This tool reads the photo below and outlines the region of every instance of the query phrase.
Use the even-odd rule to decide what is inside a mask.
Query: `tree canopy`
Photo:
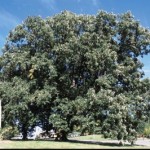
[[[16,126],[23,134],[23,139],[26,139],[28,131],[38,124],[41,124],[46,131],[53,127],[58,131],[63,131],[66,133],[73,131],[79,131],[83,134],[88,131],[89,135],[98,131],[106,137],[115,137],[119,140],[127,140],[132,142],[137,136],[137,129],[139,120],[146,119],[146,114],[147,106],[142,94],[147,92],[149,88],[149,79],[142,80],[144,73],[142,70],[143,64],[139,59],[150,52],[150,34],[149,30],[141,26],[139,21],[135,20],[133,16],[130,12],[118,15],[101,11],[94,15],[78,15],[68,11],[64,11],[59,14],[45,19],[35,16],[29,17],[21,24],[9,33],[0,61],[0,78],[1,82],[0,93],[0,98],[2,99],[3,115],[3,127],[7,125]]]

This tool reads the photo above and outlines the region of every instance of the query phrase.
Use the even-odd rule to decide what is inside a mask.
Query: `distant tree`
[[[99,129],[102,134],[106,137],[115,137],[119,140],[126,140],[133,142],[136,138],[136,130],[140,119],[145,119],[146,114],[144,112],[145,107],[145,102],[141,94],[147,91],[147,87],[145,81],[141,80],[144,74],[142,70],[143,65],[138,58],[147,54],[150,52],[150,33],[148,29],[142,27],[138,21],[136,21],[130,12],[121,15],[117,15],[100,11],[96,16],[92,15],[78,15],[65,11],[54,16],[43,19],[39,17],[28,17],[23,24],[17,26],[9,35],[7,41],[3,50],[3,54],[0,59],[1,75],[1,81],[2,85],[0,91],[3,107],[4,121],[15,126],[18,119],[19,125],[18,126],[26,139],[28,130],[36,124],[41,123],[47,132],[52,127],[62,134],[61,140],[67,140],[66,136],[69,131],[78,130],[84,134],[84,132],[94,133],[95,129]]]

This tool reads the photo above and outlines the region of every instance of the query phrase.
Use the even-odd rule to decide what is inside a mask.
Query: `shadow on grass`
[[[109,142],[105,142],[104,140],[104,142],[98,141],[86,141],[72,140],[68,140],[68,142],[72,143],[76,143],[87,144],[91,144],[105,146],[110,146],[117,147],[115,146],[123,147],[119,144],[119,140],[118,143]],[[128,145],[126,144],[123,146],[129,146],[129,147],[132,145]]]
[[[118,140],[118,143],[116,143],[109,141],[111,142],[99,141],[86,141],[82,140],[81,142],[81,140],[77,140],[69,139],[66,141],[57,141],[54,139],[39,139],[35,140],[31,139],[24,140],[18,139],[13,139],[10,141],[46,141],[57,142],[61,142],[59,143],[63,142],[63,143],[67,142],[72,143],[87,144],[99,145],[104,146],[106,146],[117,147],[115,146],[120,147],[125,147],[123,146],[128,147],[133,147],[129,144],[124,144],[124,146],[120,145]],[[141,145],[136,145],[136,144],[133,146],[139,146]]]

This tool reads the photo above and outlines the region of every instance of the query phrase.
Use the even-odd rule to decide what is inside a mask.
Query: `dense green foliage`
[[[78,15],[65,11],[54,16],[43,19],[39,17],[29,17],[20,25],[10,32],[7,41],[3,50],[3,54],[0,58],[1,79],[0,96],[2,100],[3,110],[3,126],[8,124],[12,126],[17,126],[23,134],[23,138],[26,140],[27,132],[37,124],[41,124],[47,132],[52,126],[58,131],[69,132],[74,130],[79,131],[84,135],[84,132],[93,133],[98,129],[103,133],[105,137],[115,137],[119,140],[125,140],[132,141],[136,139],[138,121],[146,119],[148,109],[142,94],[147,92],[149,85],[149,79],[141,80],[144,74],[142,70],[143,65],[138,58],[142,57],[150,52],[150,34],[149,30],[142,27],[139,22],[134,19],[130,12],[124,14],[118,15],[102,11],[95,15]]]

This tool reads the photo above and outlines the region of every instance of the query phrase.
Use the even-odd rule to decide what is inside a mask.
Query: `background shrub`
[[[150,138],[150,122],[148,122],[147,124],[146,122],[143,133],[145,137]]]
[[[8,126],[6,127],[1,129],[0,132],[0,139],[4,140],[8,140],[15,136],[15,135],[19,134],[19,132],[17,128],[15,127]]]

